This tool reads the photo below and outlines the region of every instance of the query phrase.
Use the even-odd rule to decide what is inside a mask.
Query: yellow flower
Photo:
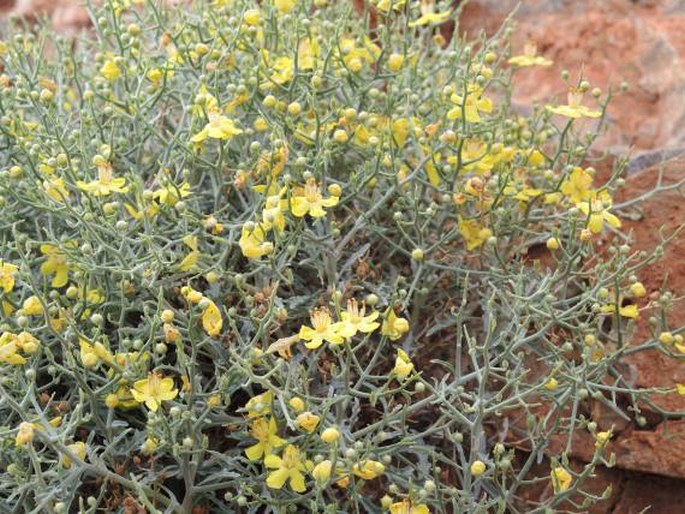
[[[338,440],[341,434],[337,428],[329,427],[324,430],[321,434],[321,438],[325,443],[330,444]]]
[[[306,341],[305,346],[311,349],[319,348],[325,340],[331,344],[337,345],[345,342],[345,338],[340,332],[342,327],[340,322],[333,323],[330,313],[327,308],[321,307],[310,313],[310,317],[313,328],[306,326],[302,326],[299,332],[300,339]]]
[[[406,4],[406,0],[379,0],[376,4],[376,8],[386,14],[392,9],[396,11],[401,11]]]
[[[86,454],[86,445],[83,441],[79,441],[68,445],[65,447],[81,461],[85,460]],[[73,463],[71,457],[65,454],[61,455],[61,461],[62,465],[66,468],[70,468]]]
[[[273,400],[273,394],[270,390],[253,397],[245,404],[245,410],[247,410],[249,419],[263,416],[270,414]]]
[[[442,23],[450,17],[451,11],[449,10],[438,13],[434,13],[434,0],[421,0],[421,5],[420,5],[422,16],[413,22],[408,23],[408,27],[412,28],[414,27],[432,24],[437,24]]]
[[[0,337],[0,363],[2,362],[15,365],[22,365],[26,363],[26,359],[18,353],[19,349],[16,342],[17,335],[9,332],[4,332]]]
[[[265,457],[264,464],[266,468],[275,470],[268,474],[266,484],[269,488],[282,489],[287,480],[290,486],[293,491],[301,493],[306,491],[303,472],[306,471],[306,466],[302,459],[299,449],[293,445],[288,445],[283,452],[283,458],[272,454]]]
[[[93,344],[84,339],[79,340],[80,352],[80,357],[84,366],[88,368],[93,368],[102,360],[105,362],[109,363],[113,362],[113,357],[109,351],[105,348],[103,344],[98,342],[93,345]]]
[[[277,10],[282,14],[287,14],[293,9],[297,2],[297,0],[274,0],[274,5]]]
[[[631,293],[634,298],[640,298],[644,297],[647,293],[647,291],[644,285],[640,282],[636,282],[632,284],[631,283],[630,289]]]
[[[223,324],[222,316],[220,311],[216,304],[212,301],[210,299],[208,304],[205,308],[202,315],[202,324],[204,329],[209,336],[217,336],[221,331]]]
[[[52,179],[43,181],[43,187],[47,195],[53,200],[58,202],[62,202],[69,196],[69,192],[66,188],[66,183],[63,178],[60,177]]]
[[[481,121],[480,112],[489,113],[493,111],[493,104],[491,100],[483,95],[483,89],[471,83],[467,89],[466,99],[459,95],[453,94],[450,99],[456,106],[447,113],[447,118],[452,120],[464,118],[468,123],[476,123]]]
[[[570,488],[572,481],[572,477],[570,473],[563,467],[557,466],[552,469],[550,476],[555,494],[566,491]]]
[[[553,106],[547,105],[546,108],[552,113],[573,119],[585,118],[597,118],[601,116],[601,111],[592,110],[581,104],[583,95],[579,90],[572,89],[568,94],[568,104],[566,105]]]
[[[32,442],[34,438],[34,433],[36,428],[35,423],[23,422],[19,425],[17,434],[15,440],[15,446],[18,447],[23,446]]]
[[[410,499],[405,499],[405,500],[391,504],[389,507],[390,514],[430,514],[430,511],[427,505],[423,504],[414,504]]]
[[[122,385],[117,388],[115,392],[109,395],[105,399],[105,404],[111,408],[130,409],[140,405],[133,396],[129,387]]]
[[[681,395],[685,395],[685,384],[676,383],[676,392]]]
[[[365,317],[365,305],[362,303],[361,309],[355,299],[349,299],[347,303],[347,310],[341,313],[341,326],[340,333],[343,337],[348,338],[353,337],[357,332],[370,333],[377,329],[380,325],[376,320],[380,314],[375,311]]]
[[[120,75],[121,71],[117,65],[113,60],[107,60],[104,64],[100,70],[101,75],[111,82],[115,81]]]
[[[230,140],[233,136],[238,135],[243,133],[243,131],[237,127],[233,120],[225,116],[210,114],[210,120],[200,132],[191,138],[191,142],[198,143],[203,141],[208,138],[224,140]]]
[[[596,435],[595,447],[597,448],[601,448],[606,445],[611,438],[612,436],[612,432],[613,431],[610,430],[606,431],[598,432]]]
[[[287,337],[280,338],[269,346],[266,351],[266,353],[278,353],[281,358],[288,360],[292,359],[292,345],[299,341],[299,334]]]
[[[555,377],[550,377],[546,382],[544,386],[545,389],[549,391],[553,391],[557,389],[558,385],[558,381]]]
[[[675,340],[675,338],[671,332],[667,331],[662,331],[664,332],[661,332],[658,338],[661,343],[664,344],[672,344]]]
[[[471,474],[476,477],[481,475],[485,472],[487,468],[486,464],[482,461],[480,460],[476,460],[471,464],[470,469]]]
[[[15,280],[14,276],[18,270],[17,266],[0,260],[0,285],[5,293],[10,293],[13,289],[15,284]]]
[[[385,470],[385,466],[381,463],[377,461],[371,460],[364,460],[354,465],[352,469],[353,474],[365,480],[370,480],[374,479],[383,474]]]
[[[154,454],[158,447],[158,443],[155,439],[147,438],[141,446],[141,450],[144,455],[150,455]]]
[[[165,204],[171,207],[173,207],[182,199],[191,195],[190,184],[187,182],[183,182],[179,187],[171,183],[154,191],[153,194],[153,198],[157,199],[160,204]]]
[[[135,400],[139,402],[144,402],[149,409],[153,411],[157,411],[162,402],[173,400],[178,394],[178,390],[174,388],[174,382],[172,378],[168,377],[164,378],[155,372],[151,372],[146,379],[136,381],[130,391]]]
[[[126,178],[123,177],[113,178],[113,168],[110,163],[104,162],[97,165],[98,173],[98,179],[87,183],[82,181],[77,181],[76,184],[78,188],[97,197],[102,196],[107,196],[113,193],[124,193],[128,192],[129,188],[126,184]]]
[[[336,196],[331,196],[325,199],[323,198],[320,187],[312,177],[307,182],[304,187],[295,188],[291,201],[291,210],[294,215],[298,217],[302,217],[308,214],[313,217],[322,217],[326,215],[324,207],[332,207],[338,204],[339,198]]]
[[[40,345],[40,341],[32,335],[25,331],[23,331],[17,335],[14,341],[18,349],[29,355],[35,354],[39,349]]]
[[[265,237],[265,230],[262,225],[250,223],[243,226],[239,243],[242,252],[244,256],[251,259],[256,259],[271,254],[274,248],[273,243],[268,241],[264,241]]]
[[[278,428],[275,419],[272,417],[267,420],[267,418],[259,418],[254,420],[250,427],[250,435],[259,442],[258,443],[246,449],[245,453],[248,458],[253,461],[271,454],[274,449],[285,445],[287,441],[277,436]]]
[[[639,316],[639,310],[637,305],[631,304],[629,305],[621,306],[619,309],[619,316],[635,319]],[[602,305],[599,311],[606,314],[611,314],[616,312],[616,305],[612,303],[613,304]]]
[[[320,484],[325,483],[330,477],[332,470],[332,462],[329,460],[324,460],[313,468],[312,473],[313,478]]]
[[[580,203],[576,206],[588,217],[588,227],[591,232],[595,234],[600,233],[603,227],[604,222],[608,223],[611,227],[617,228],[621,227],[621,222],[619,218],[609,212],[612,204],[612,199],[606,191],[599,192],[601,193],[596,193],[592,199]]]
[[[483,227],[474,219],[469,220],[465,220],[459,217],[458,222],[459,231],[465,240],[469,251],[477,248],[483,245],[492,235],[492,233],[490,229]]]
[[[277,229],[280,233],[284,232],[286,221],[285,217],[283,213],[288,210],[288,201],[280,198],[285,193],[286,189],[282,188],[279,194],[268,196],[266,200],[265,206],[262,212],[262,227],[266,230],[270,230],[272,227]]]
[[[357,41],[354,37],[342,37],[339,42],[339,48],[342,54],[342,58],[343,64],[353,72],[358,72],[363,68],[364,63],[373,64],[380,55],[381,51],[380,47],[374,43],[369,37],[364,37],[362,45],[358,46]]]
[[[29,316],[36,315],[42,315],[44,311],[43,306],[40,300],[37,296],[33,295],[25,300],[22,305],[22,307],[24,314]]]
[[[394,367],[392,372],[401,379],[406,379],[412,371],[414,366],[406,352],[398,348]]]
[[[398,72],[402,67],[404,63],[405,58],[402,54],[392,53],[388,59],[388,68],[394,72]]]
[[[299,413],[303,412],[306,406],[305,402],[299,397],[294,397],[290,399],[288,403],[291,408],[297,413]]]
[[[44,275],[54,274],[51,287],[58,288],[62,287],[67,284],[69,267],[67,263],[66,257],[61,249],[55,245],[49,244],[44,244],[40,246],[40,252],[48,258],[41,266],[39,271]],[[67,246],[75,246],[75,243],[67,243]]]
[[[593,181],[593,178],[591,174],[579,167],[574,167],[570,174],[563,182],[559,190],[565,195],[571,198],[571,201],[575,204],[581,203],[589,198],[592,193],[591,189]]]
[[[460,153],[461,159],[460,163],[464,171],[468,171],[473,170],[479,173],[484,173],[491,170],[499,161],[502,156],[492,154],[488,153],[487,144],[483,141],[475,139],[467,139],[463,145]],[[460,162],[455,155],[447,159],[450,164],[456,165]]]
[[[408,320],[405,319],[396,315],[393,309],[390,309],[386,318],[384,319],[381,330],[382,335],[387,335],[389,339],[394,341],[399,339],[410,329]]]
[[[526,44],[524,47],[524,54],[512,57],[507,61],[511,64],[518,67],[527,67],[536,65],[543,66],[550,66],[554,62],[541,56],[537,55],[537,47],[533,44]]]
[[[252,26],[258,25],[261,17],[261,12],[257,9],[249,9],[243,14],[243,19],[247,25]]]
[[[311,433],[315,430],[318,425],[320,421],[320,417],[308,411],[307,411],[297,415],[296,422],[299,427],[303,429],[307,432]]]

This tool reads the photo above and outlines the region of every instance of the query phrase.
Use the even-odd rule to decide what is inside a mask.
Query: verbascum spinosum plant
[[[654,339],[639,344],[629,336],[648,291],[639,281],[640,270],[660,254],[632,251],[619,219],[631,202],[611,205],[621,183],[621,165],[602,180],[594,170],[590,148],[603,126],[610,96],[581,79],[571,85],[568,100],[535,107],[526,116],[512,112],[512,76],[551,62],[531,49],[510,48],[511,23],[493,37],[471,42],[437,35],[436,25],[459,14],[444,2],[375,1],[375,30],[345,2],[298,0],[217,0],[164,9],[154,1],[112,0],[92,9],[93,30],[75,42],[56,38],[47,30],[5,26],[0,47],[0,316],[0,499],[13,512],[389,512],[399,514],[466,512],[545,512],[582,507],[600,499],[584,487],[597,465],[611,465],[612,428],[592,419],[591,401],[605,403],[624,419],[641,421],[644,408],[670,416],[653,403],[653,395],[677,389],[637,389],[619,366],[624,356],[655,348],[679,360],[685,351],[681,331],[654,319]],[[595,440],[595,454],[586,465],[571,466],[572,440],[579,434]],[[524,493],[542,481],[547,491],[533,504],[524,504]]]

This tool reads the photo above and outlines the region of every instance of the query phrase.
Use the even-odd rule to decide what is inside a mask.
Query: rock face
[[[513,49],[520,52],[526,42],[536,43],[540,53],[555,62],[552,67],[521,70],[517,76],[517,101],[525,103],[555,95],[565,99],[565,86],[560,77],[561,70],[567,69],[575,79],[583,69],[584,75],[592,84],[605,90],[611,85],[615,91],[624,79],[631,86],[628,94],[617,94],[608,110],[613,127],[599,143],[605,148],[624,152],[630,147],[640,150],[685,145],[685,30],[685,1],[676,0],[523,0],[515,16],[517,29],[513,37]],[[519,2],[515,0],[475,0],[466,4],[460,24],[461,30],[473,35],[483,29],[492,34]]]

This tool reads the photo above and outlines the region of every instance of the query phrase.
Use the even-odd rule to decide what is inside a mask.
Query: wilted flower
[[[381,332],[383,335],[387,335],[389,339],[394,341],[400,339],[403,335],[409,331],[409,323],[405,318],[399,317],[395,314],[394,309],[390,309],[388,314],[382,325]]]

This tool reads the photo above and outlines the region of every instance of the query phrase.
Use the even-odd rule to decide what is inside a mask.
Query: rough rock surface
[[[574,79],[583,68],[584,75],[592,84],[605,90],[610,86],[616,91],[623,80],[627,81],[632,89],[626,94],[617,94],[608,112],[613,126],[600,143],[603,147],[625,152],[630,147],[650,149],[685,145],[685,65],[685,0],[523,0],[515,17],[517,27],[513,39],[514,50],[521,51],[526,42],[536,43],[539,53],[555,62],[548,68],[530,68],[518,72],[516,100],[523,103],[555,96],[565,98],[565,85],[560,78],[561,70],[567,69]],[[482,29],[492,34],[519,2],[515,0],[475,0],[466,4],[460,24],[462,31],[475,35]]]

